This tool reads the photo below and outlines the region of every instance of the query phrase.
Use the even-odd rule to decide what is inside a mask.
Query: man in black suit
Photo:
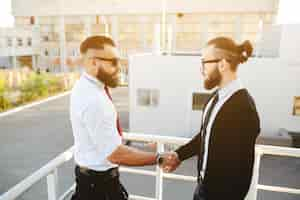
[[[200,132],[188,143],[180,147],[173,152],[162,155],[163,161],[161,166],[165,172],[170,172],[174,170],[179,166],[181,162],[193,156],[198,155],[198,183],[194,195],[194,200],[217,200],[222,199],[239,200],[243,200],[247,194],[251,183],[255,152],[255,142],[260,130],[260,123],[259,118],[254,101],[246,89],[242,85],[237,75],[237,70],[240,63],[244,63],[251,56],[253,49],[249,40],[238,46],[231,38],[219,37],[208,42],[202,54],[202,72],[205,88],[209,90],[214,88],[218,88],[211,96],[211,97],[204,107]]]

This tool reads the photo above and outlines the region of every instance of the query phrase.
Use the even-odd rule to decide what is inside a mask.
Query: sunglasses
[[[112,58],[108,59],[110,58],[96,57],[92,57],[92,59],[96,59],[102,61],[110,62],[113,66],[117,66],[119,64],[120,60],[120,58]]]

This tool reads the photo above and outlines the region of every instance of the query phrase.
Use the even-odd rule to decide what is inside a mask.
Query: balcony
[[[75,185],[71,185],[69,189],[60,196],[58,196],[58,168],[72,159],[73,155],[73,146],[66,151],[35,172],[5,193],[0,196],[0,200],[12,200],[17,198],[45,177],[47,181],[47,188],[48,200],[63,200],[70,196],[75,189]],[[256,200],[258,190],[261,190],[275,192],[288,193],[300,195],[300,189],[290,188],[278,186],[266,185],[258,184],[260,163],[260,160],[263,155],[272,155],[292,157],[300,158],[300,149],[297,149],[285,147],[278,147],[272,146],[256,145],[256,152],[252,183],[246,200]],[[130,194],[130,199],[135,200],[163,200],[163,183],[165,179],[186,181],[195,182],[197,177],[174,174],[165,174],[158,166],[154,171],[121,167],[120,170],[122,172],[131,173],[146,176],[150,176],[155,177],[155,197],[148,197]],[[181,145],[187,142],[190,139],[184,138],[148,135],[133,133],[124,133],[124,139],[133,141],[144,142],[155,142],[157,145],[157,151],[162,152],[164,151],[165,144]]]

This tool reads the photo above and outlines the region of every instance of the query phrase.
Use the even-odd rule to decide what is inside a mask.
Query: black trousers
[[[198,183],[194,192],[193,200],[207,200],[205,192],[204,185],[202,183]]]
[[[108,174],[109,172],[99,175],[95,173],[85,172],[83,173],[78,166],[75,167],[76,185],[76,190],[71,199],[72,200],[128,200],[128,193],[120,182],[119,179],[119,174],[115,175]]]

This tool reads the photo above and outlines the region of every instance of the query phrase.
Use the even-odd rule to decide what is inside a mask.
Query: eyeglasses
[[[201,68],[202,72],[204,72],[205,64],[210,63],[217,63],[223,60],[223,59],[218,59],[206,60],[202,59],[201,62]],[[232,62],[232,60],[226,59],[225,60],[228,62]]]
[[[218,59],[206,60],[202,59],[201,62],[202,62],[202,66],[203,66],[207,63],[217,63],[221,61],[223,59]]]
[[[221,61],[223,59],[218,59],[206,60],[202,59],[201,62],[201,71],[204,72],[205,64],[210,63],[217,63]]]
[[[97,59],[103,61],[110,62],[113,66],[117,66],[119,64],[120,60],[120,58],[112,58],[108,59],[110,58],[97,57],[93,57],[90,59]]]

